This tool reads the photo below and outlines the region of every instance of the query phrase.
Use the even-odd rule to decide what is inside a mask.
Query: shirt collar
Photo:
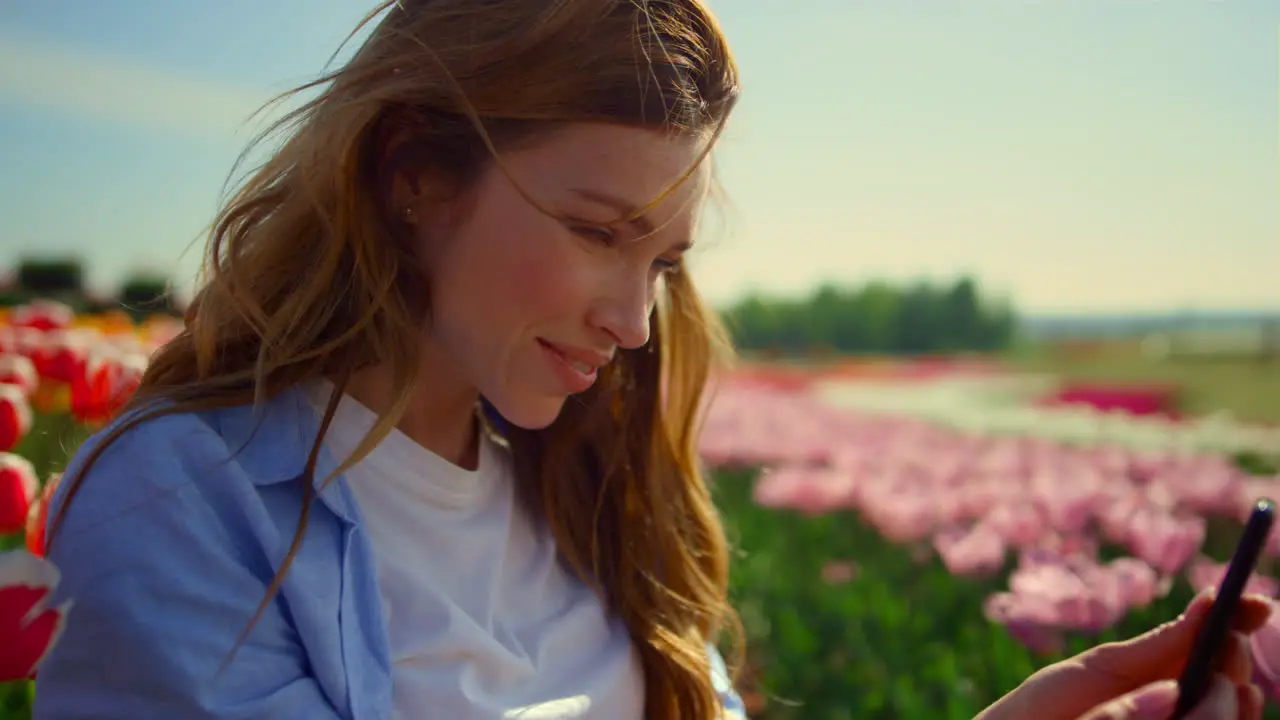
[[[241,405],[214,411],[213,421],[233,454],[255,485],[268,486],[300,479],[319,430],[320,419],[307,402],[300,388],[294,387],[257,405]],[[351,522],[355,522],[354,500],[340,477],[335,477],[326,485],[320,486],[337,467],[326,448],[321,447],[313,478],[318,498],[336,514]]]

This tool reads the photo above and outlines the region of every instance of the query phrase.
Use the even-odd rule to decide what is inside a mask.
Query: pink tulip
[[[1148,564],[1135,558],[1122,558],[1113,560],[1094,574],[1098,591],[1112,598],[1115,605],[1115,615],[1117,619],[1130,609],[1145,607],[1168,592],[1169,588],[1167,584],[1162,582],[1156,570]]]
[[[1197,592],[1210,587],[1217,587],[1224,580],[1228,563],[1219,563],[1207,557],[1199,556],[1189,563],[1185,573],[1188,582]],[[1255,573],[1247,580],[1245,592],[1257,594],[1273,598],[1280,590],[1280,583],[1275,578]]]
[[[890,541],[904,543],[922,540],[929,536],[935,525],[935,509],[933,499],[926,493],[915,492],[881,485],[873,489],[865,488],[862,495],[864,502],[861,508],[867,520]]]
[[[1055,655],[1061,653],[1064,645],[1063,633],[1041,618],[1050,614],[1042,611],[1033,603],[1009,593],[999,593],[989,597],[984,604],[984,614],[991,622],[1004,626],[1013,637],[1033,652],[1043,655]]]
[[[1113,625],[1132,609],[1146,605],[1168,589],[1159,582],[1155,569],[1133,558],[1123,558],[1101,566],[1092,557],[1079,553],[1066,555],[1042,548],[1023,552],[1019,566],[1010,576],[1008,592],[998,593],[987,600],[986,612],[989,619],[1007,626],[1012,634],[1037,652],[1056,647],[1051,641],[1067,631],[1095,633]]]
[[[1016,569],[1011,575],[1009,583],[1011,593],[1021,601],[1038,607],[1043,614],[1038,619],[1048,626],[1074,630],[1100,630],[1113,623],[1113,607],[1093,589],[1088,586],[1080,574],[1063,565],[1051,564],[1040,564]]]
[[[854,489],[853,480],[847,473],[829,470],[790,467],[764,472],[757,483],[754,496],[755,502],[764,507],[792,509],[811,515],[823,514],[851,506]]]
[[[968,530],[954,530],[940,533],[934,537],[933,544],[944,564],[952,574],[962,576],[984,576],[996,572],[1003,566],[1007,551],[1006,545],[1001,535],[989,526],[978,525]]]
[[[1009,502],[995,505],[981,522],[999,533],[1010,545],[1022,547],[1034,544],[1052,529],[1047,518],[1038,504]]]
[[[823,565],[821,572],[822,580],[826,583],[832,585],[841,585],[849,582],[856,578],[859,573],[859,569],[856,563],[845,561],[832,561]]]
[[[1129,519],[1128,544],[1136,556],[1148,562],[1161,572],[1174,573],[1180,570],[1185,564],[1202,546],[1205,534],[1205,520],[1200,517],[1177,518],[1157,511],[1149,510],[1136,513]]]

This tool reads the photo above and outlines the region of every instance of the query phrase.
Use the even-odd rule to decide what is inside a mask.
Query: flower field
[[[1196,590],[1219,583],[1247,508],[1257,496],[1280,497],[1275,429],[1242,426],[1219,417],[1210,423],[1182,422],[1090,409],[1052,410],[1037,406],[1043,387],[1011,393],[1012,378],[960,376],[886,391],[884,381],[846,388],[834,398],[821,385],[753,376],[728,379],[708,411],[702,453],[718,469],[718,500],[740,552],[733,588],[750,640],[753,718],[968,718],[1046,663],[1101,641],[1133,635],[1178,614]],[[1279,623],[1261,632],[1253,645],[1261,684],[1276,698],[1280,635]],[[1280,538],[1273,537],[1253,590],[1275,595],[1272,566],[1280,552]],[[929,395],[951,398],[947,403],[920,400]]]
[[[749,656],[741,687],[754,718],[970,718],[1037,668],[1087,645],[1145,629],[1177,614],[1197,588],[1218,583],[1246,507],[1258,496],[1280,497],[1280,438],[1275,429],[1250,426],[1227,418],[1177,419],[1164,411],[1168,405],[1114,392],[1066,392],[1048,379],[1010,376],[993,363],[847,363],[820,373],[751,365],[724,379],[708,409],[701,450],[715,470],[715,492],[736,550],[732,590],[748,635]],[[69,452],[129,394],[151,350],[177,329],[170,319],[135,325],[123,316],[77,317],[56,304],[36,304],[0,316],[0,551],[0,618],[0,707],[0,720],[27,717],[32,697],[28,676],[61,617],[40,603],[57,572],[37,559],[42,543],[41,500]],[[1280,694],[1280,624],[1279,620],[1253,643],[1261,682],[1274,697]],[[1255,589],[1275,595],[1272,565],[1280,553],[1280,539],[1273,538]]]

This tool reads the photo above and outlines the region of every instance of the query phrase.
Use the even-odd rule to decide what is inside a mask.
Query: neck
[[[404,416],[398,421],[397,429],[429,451],[462,468],[473,470],[478,466],[479,426],[475,413],[480,394],[456,373],[440,371],[448,365],[433,362],[424,371]],[[390,374],[384,367],[372,367],[354,374],[347,385],[346,392],[379,416],[387,413],[398,397],[398,390],[392,386]]]

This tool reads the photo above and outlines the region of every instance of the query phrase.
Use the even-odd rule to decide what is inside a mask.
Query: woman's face
[[[449,220],[449,207],[412,206],[415,225],[430,283],[432,318],[427,340],[427,359],[453,367],[440,367],[439,378],[458,377],[488,400],[509,422],[534,430],[552,424],[567,398],[592,386],[599,367],[609,362],[618,348],[639,348],[648,342],[650,315],[663,277],[677,267],[691,243],[696,218],[708,189],[709,173],[705,165],[637,220],[622,224],[614,222],[663,194],[698,158],[701,148],[697,141],[674,139],[648,130],[584,123],[568,127],[538,145],[502,154],[504,164],[520,188],[557,217],[548,216],[531,204],[501,170],[491,168],[478,181],[458,222]],[[430,368],[423,380],[429,388],[435,373]]]

